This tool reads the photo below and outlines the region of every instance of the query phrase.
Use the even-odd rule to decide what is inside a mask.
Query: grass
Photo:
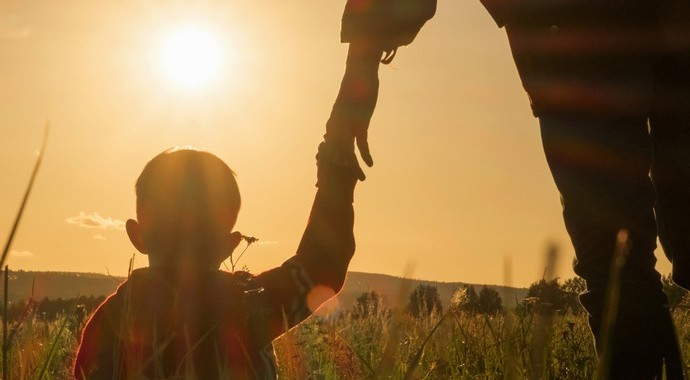
[[[9,355],[10,368],[8,368],[9,379],[66,379],[71,378],[71,365],[78,342],[78,333],[71,317],[65,316],[53,321],[43,321],[34,315],[24,321],[21,326],[17,327],[10,346]]]
[[[555,379],[575,379],[592,378],[596,369],[591,338],[584,314],[553,314],[544,319],[543,312],[536,309],[527,312],[500,314],[495,316],[475,315],[454,311],[417,318],[402,313],[394,320],[394,314],[384,310],[365,317],[355,317],[351,313],[340,311],[325,317],[315,316],[277,340],[274,345],[279,362],[280,379],[492,379],[530,379],[534,378]],[[71,364],[78,342],[79,327],[72,316],[63,316],[53,321],[43,321],[35,314],[25,321],[15,334],[10,353],[10,379],[70,379]],[[690,361],[690,311],[678,308],[674,314],[685,356],[684,363],[687,369]],[[545,319],[551,324],[544,335],[538,330]],[[394,351],[386,350],[392,339],[396,339]]]

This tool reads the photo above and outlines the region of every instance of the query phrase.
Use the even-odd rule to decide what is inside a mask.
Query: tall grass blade
[[[60,326],[51,343],[50,349],[47,357],[36,380],[42,380],[45,376],[54,356],[57,349],[58,344],[66,327],[69,320],[69,316],[65,316],[63,321]]]
[[[13,240],[19,225],[22,216],[27,204],[29,196],[32,190],[39,169],[43,158],[47,142],[50,123],[47,121],[46,123],[42,145],[27,188],[12,228],[7,240],[1,257],[0,258],[0,267],[4,266],[8,254]]]
[[[416,369],[420,361],[425,348],[427,344],[435,333],[452,311],[449,310],[444,314],[434,326],[424,340],[416,352],[403,378],[405,380],[412,380]]]
[[[625,264],[630,247],[628,235],[628,231],[624,230],[620,230],[617,237],[616,246],[610,270],[608,288],[607,286],[606,302],[604,307],[600,337],[601,341],[599,353],[599,364],[595,371],[593,380],[603,380],[608,378],[611,363],[613,332],[615,327],[618,312],[621,282],[622,271]]]
[[[553,305],[541,302],[535,310],[536,314],[533,344],[531,352],[531,362],[530,379],[542,379],[546,377],[548,349],[552,336],[554,313]],[[557,245],[553,243],[549,243],[546,254],[546,264],[542,280],[549,283],[557,280],[556,273],[556,266],[559,253]]]
[[[8,360],[9,342],[7,337],[8,331],[8,312],[7,314],[8,306],[8,276],[9,271],[8,266],[5,266],[4,275],[4,287],[3,328],[2,351],[3,378],[4,380],[9,380],[8,374],[8,370],[9,366]]]
[[[385,346],[383,355],[376,372],[378,378],[385,378],[391,376],[395,365],[395,356],[400,343],[400,339],[402,327],[403,312],[405,303],[406,295],[410,293],[411,281],[402,281],[398,292],[397,307],[392,310],[392,316],[390,324],[390,332]],[[403,274],[403,278],[412,278],[414,265],[408,262]]]
[[[504,319],[503,339],[505,346],[503,348],[505,353],[503,378],[506,380],[512,380],[517,378],[517,359],[518,355],[515,338],[516,334],[513,319],[507,311],[504,315],[505,321]],[[512,261],[510,256],[506,256],[504,259],[504,271],[503,275],[504,279],[504,285],[502,297],[503,300],[508,300],[511,295],[509,289],[512,285]],[[517,300],[517,293],[512,294],[516,299],[516,308],[519,303]]]
[[[366,358],[340,333],[337,331],[335,331],[336,336],[346,345],[351,352],[353,352],[358,359],[360,363],[364,365],[365,369],[368,371],[371,376],[375,376],[375,372],[372,366]]]

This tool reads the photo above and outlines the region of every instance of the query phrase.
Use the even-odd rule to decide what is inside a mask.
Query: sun
[[[160,67],[168,80],[179,86],[186,88],[195,88],[207,86],[219,76],[225,60],[223,47],[217,35],[206,29],[196,26],[189,26],[174,30],[163,38],[160,54]]]

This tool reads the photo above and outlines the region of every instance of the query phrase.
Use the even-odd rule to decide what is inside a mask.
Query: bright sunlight
[[[186,88],[199,88],[207,86],[218,77],[225,60],[223,47],[218,36],[203,28],[190,26],[176,30],[164,38],[160,56],[160,64],[167,78],[176,85]]]

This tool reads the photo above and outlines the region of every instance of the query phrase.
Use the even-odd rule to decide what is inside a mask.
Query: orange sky
[[[259,238],[264,243],[250,248],[242,262],[256,272],[278,265],[293,253],[300,239],[315,190],[315,152],[343,72],[346,46],[339,44],[339,21],[344,1],[211,1],[192,7],[189,2],[159,1],[138,2],[44,1],[0,3],[0,137],[5,145],[0,152],[0,230],[9,232],[34,161],[46,117],[51,119],[53,127],[45,161],[9,259],[11,269],[103,272],[124,275],[133,252],[121,224],[134,215],[133,183],[146,162],[157,153],[176,144],[201,146],[222,157],[237,172],[244,203],[236,229]],[[504,284],[504,259],[512,259],[512,285],[526,286],[542,276],[546,246],[550,240],[562,246],[557,274],[568,279],[573,255],[561,218],[559,199],[543,157],[537,127],[513,65],[504,32],[498,29],[478,1],[440,1],[436,17],[424,28],[412,46],[401,49],[391,66],[382,67],[379,101],[369,136],[375,163],[355,195],[357,251],[351,270],[402,275],[409,264],[412,277],[436,280]],[[221,75],[209,87],[182,91],[163,76],[156,64],[163,36],[189,23],[205,26],[217,34],[228,55]],[[665,259],[658,267],[663,274],[671,269]],[[146,265],[146,257],[137,254],[136,266]]]

